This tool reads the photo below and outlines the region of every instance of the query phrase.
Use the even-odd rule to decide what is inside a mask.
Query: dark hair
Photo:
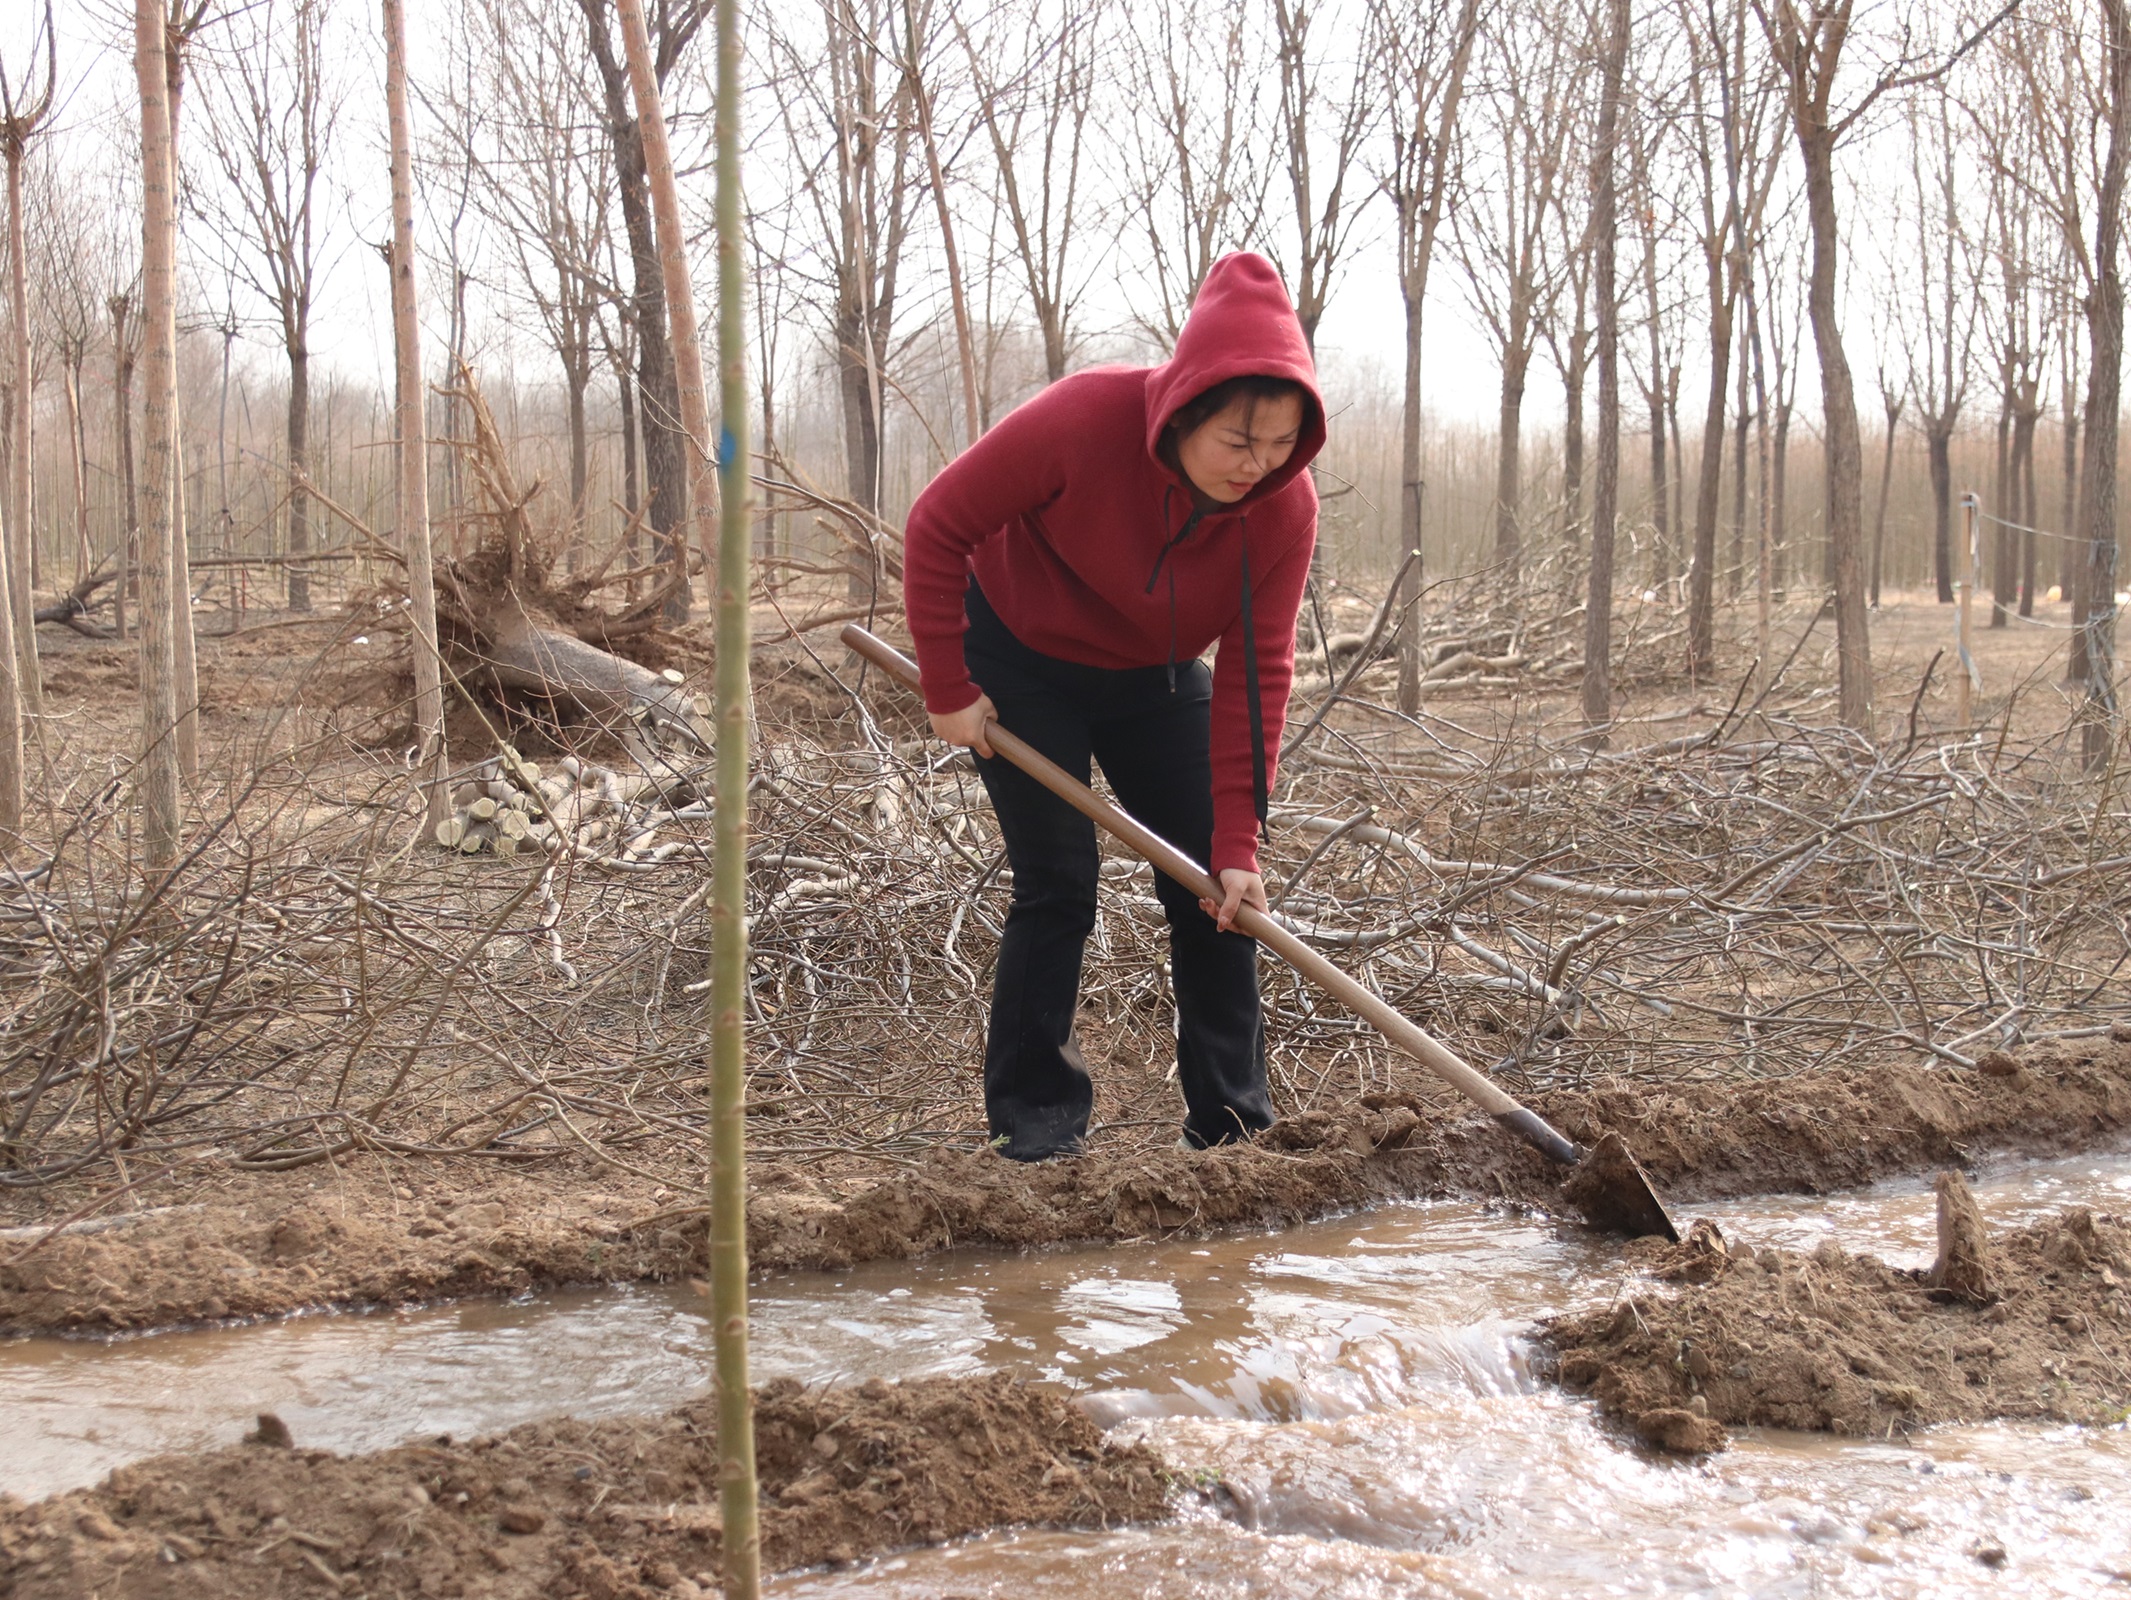
[[[1306,420],[1310,409],[1310,396],[1304,385],[1294,380],[1263,374],[1243,374],[1221,382],[1195,396],[1176,409],[1165,429],[1169,439],[1180,442],[1239,399],[1247,400],[1246,423],[1258,403],[1268,400],[1294,397],[1302,402]]]

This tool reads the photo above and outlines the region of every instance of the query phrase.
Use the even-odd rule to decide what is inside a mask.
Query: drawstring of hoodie
[[[1248,514],[1243,515],[1240,526],[1241,602],[1245,661],[1244,666],[1252,756],[1253,807],[1261,840],[1269,836],[1269,781],[1248,546]],[[1197,528],[1205,513],[1195,507],[1177,533],[1167,537],[1160,547],[1143,592],[1150,594],[1167,565],[1170,633],[1166,667],[1169,692],[1175,694],[1178,639],[1175,567],[1167,558]],[[1173,491],[1165,487],[1162,520],[1166,536]]]
[[[1171,552],[1194,532],[1205,513],[1196,507],[1192,510],[1180,530],[1172,536],[1166,536],[1173,489],[1165,487],[1162,519],[1166,541],[1161,545],[1143,592],[1151,594]],[[1169,564],[1168,589],[1170,631],[1166,666],[1168,691],[1175,694],[1178,641],[1176,585],[1174,565]]]
[[[1251,576],[1248,549],[1248,519],[1246,514],[1241,525],[1241,609],[1245,654],[1245,674],[1252,752],[1253,802],[1260,840],[1269,838],[1269,789],[1263,715],[1259,679],[1258,644],[1253,617]]]

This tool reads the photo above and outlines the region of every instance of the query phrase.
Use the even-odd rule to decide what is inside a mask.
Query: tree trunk
[[[641,133],[629,105],[627,68],[613,59],[606,33],[603,0],[587,0],[585,6],[595,58],[603,84],[608,124],[616,161],[616,182],[633,272],[632,315],[637,346],[642,471],[648,496],[643,519],[661,548],[661,558],[681,576],[666,605],[668,621],[684,621],[688,613],[686,503],[690,468],[685,440],[680,431],[680,402],[668,339],[664,284],[655,235]]]
[[[134,357],[127,326],[131,310],[130,296],[114,295],[109,302],[113,323],[114,379],[114,420],[122,502],[114,554],[117,566],[114,594],[114,621],[116,637],[122,641],[127,637],[128,592],[133,579],[138,533],[136,477],[132,422]]]
[[[874,356],[863,313],[847,310],[838,320],[839,379],[842,404],[848,493],[863,508],[878,513],[880,500],[880,442]],[[869,603],[876,593],[878,576],[875,563],[854,557],[849,590],[853,599]]]
[[[2013,455],[2019,506],[2016,518],[2023,526],[2020,550],[2019,616],[2031,619],[2034,609],[2038,546],[2039,504],[2036,476],[2036,432],[2041,410],[2036,403],[2037,385],[2032,382],[2015,419]]]
[[[179,409],[173,394],[172,455],[173,482],[170,533],[170,585],[172,597],[172,639],[176,709],[175,744],[181,776],[189,783],[196,783],[199,776],[199,731],[200,719],[195,632],[190,578],[188,508],[186,496],[186,461]]]
[[[2010,614],[2017,604],[2018,566],[2018,516],[2013,502],[2017,491],[2012,458],[2012,414],[2015,398],[2009,376],[1995,429],[1992,498],[1992,514],[1996,520],[1992,553],[1992,606],[1988,627],[1998,629],[2008,627]]]
[[[1771,587],[1775,596],[1782,599],[1787,593],[1789,566],[1787,511],[1787,463],[1788,435],[1792,413],[1792,403],[1780,399],[1775,403],[1771,447],[1770,521],[1772,542],[1771,561]]]
[[[172,376],[168,422],[171,467],[168,578],[175,720],[173,740],[181,778],[195,782],[199,774],[199,707],[196,644],[192,612],[181,400],[175,379],[175,313],[173,309]],[[179,31],[175,14],[165,36],[164,65],[166,78],[169,173],[174,198],[181,175],[179,161],[184,58],[182,49],[191,35]],[[191,15],[196,27],[207,15],[204,6]],[[173,255],[177,226],[173,210]]]
[[[481,667],[498,687],[539,695],[563,702],[618,729],[627,728],[632,718],[647,710],[678,726],[692,726],[689,696],[658,673],[545,624],[515,604],[506,604],[484,621],[489,633],[481,658]]]
[[[1742,350],[1736,374],[1736,396],[1732,446],[1733,491],[1731,512],[1730,543],[1725,570],[1727,599],[1736,599],[1741,591],[1745,573],[1748,484],[1748,441],[1753,419],[1749,390],[1750,356],[1759,353]]]
[[[590,360],[588,349],[574,362],[565,366],[569,439],[570,505],[571,509],[567,546],[570,566],[573,570],[584,539],[589,481],[589,449],[587,433],[587,395],[590,379]]]
[[[293,558],[309,552],[309,502],[302,486],[308,479],[309,457],[309,414],[308,351],[299,344],[288,351],[290,383],[286,417],[286,446],[292,486],[288,501],[286,551]],[[308,566],[293,561],[287,568],[287,604],[292,611],[307,612],[311,607]]]
[[[637,113],[636,126],[655,223],[655,236],[670,339],[682,467],[687,475],[686,515],[697,521],[707,577],[719,570],[708,515],[716,497],[717,452],[713,447],[695,305],[686,259],[686,238],[680,215],[677,186],[641,0],[616,0]],[[679,551],[670,580],[681,584],[681,617],[691,609],[687,589],[687,529],[685,521],[675,523],[673,542]]]
[[[626,562],[629,570],[637,570],[645,564],[641,515],[642,507],[639,471],[638,434],[634,381],[631,373],[624,367],[617,376],[623,459],[623,504],[628,521]],[[631,598],[636,598],[636,580],[631,578],[628,591]]]
[[[1707,676],[1714,666],[1714,584],[1729,371],[1732,340],[1733,302],[1722,286],[1722,260],[1710,264],[1710,377],[1702,438],[1691,558],[1686,668],[1696,681]]]
[[[1583,661],[1582,712],[1586,728],[1600,728],[1611,720],[1610,644],[1620,462],[1620,393],[1617,264],[1617,160],[1618,120],[1630,29],[1629,0],[1611,0],[1597,119],[1593,190],[1594,280],[1598,381],[1596,455]]]
[[[1839,714],[1844,725],[1872,738],[1872,669],[1861,543],[1862,526],[1861,445],[1851,372],[1836,317],[1837,281],[1841,241],[1835,205],[1834,142],[1830,130],[1808,124],[1799,129],[1812,242],[1808,306],[1821,373],[1826,449],[1825,522],[1835,574]]]
[[[1513,580],[1521,577],[1521,538],[1519,509],[1521,429],[1521,410],[1530,351],[1513,343],[1503,351],[1500,395],[1495,514],[1494,558]]]
[[[1564,541],[1572,551],[1579,541],[1583,507],[1585,464],[1584,396],[1589,362],[1589,336],[1581,328],[1571,335],[1569,360],[1564,364],[1563,377],[1565,402],[1563,448],[1562,491]]]
[[[63,365],[63,384],[68,416],[71,480],[76,544],[75,577],[77,583],[90,574],[95,564],[90,544],[88,511],[86,499],[86,446],[81,400],[81,356],[71,356]],[[87,353],[85,344],[80,355]]]
[[[135,59],[140,100],[143,161],[143,440],[140,506],[140,688],[142,700],[141,852],[151,872],[168,868],[176,858],[179,837],[176,674],[170,560],[175,481],[175,250],[176,216],[172,135],[165,62],[165,27],[161,0],[135,0]]]
[[[2115,680],[2117,539],[2116,512],[2125,294],[2119,265],[2127,166],[2131,161],[2131,0],[2100,0],[2104,22],[2108,140],[2095,211],[2094,281],[2086,301],[2090,363],[2084,422],[2086,449],[2080,486],[2081,538],[2087,552],[2082,635],[2086,652],[2088,694],[2081,737],[2087,769],[2099,770],[2113,759],[2118,721]]]
[[[1669,478],[1671,493],[1671,523],[1675,536],[1675,558],[1686,557],[1690,553],[1676,547],[1687,528],[1685,497],[1686,476],[1684,454],[1684,439],[1679,410],[1680,364],[1675,361],[1666,373],[1664,402],[1671,459]],[[1668,577],[1679,577],[1686,570],[1676,562]]]
[[[1870,607],[1877,609],[1881,604],[1884,540],[1897,426],[1905,403],[1901,398],[1885,399],[1886,429],[1877,506],[1872,536],[1870,563]]]
[[[1934,520],[1933,545],[1934,570],[1939,604],[1951,604],[1953,600],[1954,561],[1952,520],[1953,508],[1951,484],[1950,447],[1955,417],[1950,413],[1923,412],[1927,449],[1927,469],[1933,496]]]
[[[951,211],[945,191],[945,181],[932,122],[930,96],[923,81],[918,46],[918,14],[915,0],[903,0],[907,52],[905,66],[936,209],[955,334],[964,405],[964,443],[975,444],[981,428],[976,373],[975,348],[961,274]],[[1314,348],[1314,319],[1305,325],[1306,337]]]
[[[415,773],[425,775],[423,837],[430,837],[450,813],[449,772],[434,582],[434,552],[430,526],[427,434],[418,308],[411,144],[403,0],[383,0],[393,226],[392,301],[397,382],[398,515],[401,549],[407,563],[413,644]],[[572,392],[580,403],[572,420],[581,427],[581,382]]]
[[[42,679],[35,634],[33,591],[36,543],[32,523],[32,454],[33,373],[26,276],[26,239],[22,206],[23,138],[11,135],[5,145],[10,273],[9,283],[14,401],[12,412],[8,495],[8,592],[21,701],[26,712],[34,716],[43,710]]]
[[[2059,597],[2077,613],[2077,530],[2080,427],[2076,382],[2069,357],[2063,375],[2061,395],[2062,434],[2060,536],[2057,541]],[[2072,670],[2068,670],[2068,681],[2084,680],[2083,650],[2076,634],[2072,641]]]
[[[1645,226],[1643,272],[1647,309],[1646,321],[1650,364],[1650,386],[1646,397],[1650,422],[1650,468],[1655,551],[1655,574],[1660,585],[1669,579],[1677,568],[1676,525],[1671,519],[1667,466],[1667,437],[1660,291],[1657,266],[1657,232],[1654,225]]]
[[[1421,370],[1424,299],[1410,278],[1402,284],[1405,316],[1404,361],[1401,426],[1400,564],[1421,550],[1423,489],[1421,466]],[[1424,582],[1424,561],[1417,559],[1405,567],[1398,599],[1398,709],[1408,716],[1418,712],[1423,665],[1419,600]]]

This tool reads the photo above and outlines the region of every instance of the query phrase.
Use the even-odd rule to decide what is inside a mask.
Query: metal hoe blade
[[[1608,1132],[1581,1158],[1564,1181],[1563,1194],[1595,1228],[1636,1236],[1653,1235],[1677,1243],[1681,1235],[1652,1188],[1647,1174],[1617,1133]]]

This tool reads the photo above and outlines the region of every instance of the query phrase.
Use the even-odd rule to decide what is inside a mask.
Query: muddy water
[[[1586,1407],[1533,1385],[1515,1331],[1545,1313],[1616,1292],[1623,1275],[1611,1249],[1572,1231],[1460,1204],[1400,1206],[1269,1235],[1017,1257],[949,1255],[761,1285],[756,1292],[756,1372],[814,1380],[1008,1370],[1072,1385],[1098,1420],[1144,1433],[1212,1492],[1176,1525],[1102,1535],[1015,1534],[780,1583],[786,1595],[1171,1595],[1940,1594],[1970,1590],[2081,1594],[2131,1582],[2131,1440],[2120,1430],[1962,1429],[1895,1446],[1759,1433],[1708,1465],[1656,1461],[1595,1426]],[[303,1444],[357,1451],[420,1435],[486,1432],[557,1411],[594,1415],[661,1409],[700,1390],[708,1349],[700,1305],[684,1293],[632,1289],[91,1343],[37,1339],[0,1345],[0,1490],[31,1496],[90,1480],[127,1458],[234,1441],[259,1409],[276,1410]],[[1825,1201],[1761,1200],[1701,1208],[1736,1238],[1809,1247],[1823,1236],[1903,1262],[1928,1258],[1934,1229],[1930,1191],[1915,1182]],[[2131,1212],[2131,1155],[2005,1167],[1977,1184],[1988,1212],[2005,1224],[2072,1203]]]

